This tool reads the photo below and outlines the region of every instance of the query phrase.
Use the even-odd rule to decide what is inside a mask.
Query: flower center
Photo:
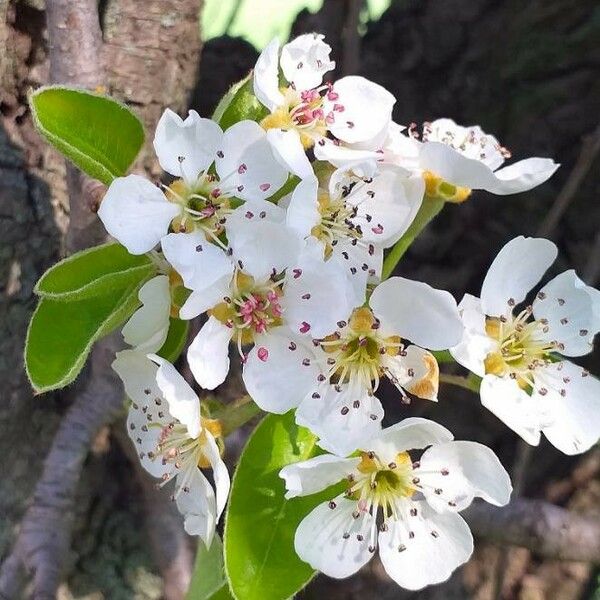
[[[497,348],[486,357],[485,362],[486,373],[502,376],[507,375],[516,380],[522,388],[533,386],[533,377],[535,369],[551,361],[551,354],[556,348],[556,344],[545,339],[545,335],[548,331],[548,323],[545,319],[529,320],[532,313],[532,307],[527,307],[517,315],[506,318],[487,318],[486,323],[486,333],[492,338],[498,342]]]
[[[357,214],[357,207],[349,205],[344,201],[344,196],[338,199],[334,199],[324,190],[320,189],[318,196],[319,211],[321,218],[319,223],[313,227],[311,234],[325,244],[325,255],[327,259],[331,254],[334,246],[341,240],[351,240],[356,244],[362,237],[362,231],[360,225],[353,222]]]
[[[203,449],[206,443],[206,431],[211,433],[219,445],[222,445],[222,430],[220,421],[212,419],[201,417],[202,430],[197,438],[190,437],[186,426],[176,421],[162,427],[157,446],[154,452],[147,453],[150,459],[161,460],[163,465],[172,464],[175,468],[174,472],[164,474],[160,485],[164,485],[180,472],[188,473],[197,467],[204,468],[210,468],[211,464]],[[179,484],[176,495],[183,491],[189,491],[185,480]]]
[[[167,197],[170,201],[179,204],[182,208],[182,212],[173,221],[171,226],[175,232],[188,233],[197,229],[203,230],[208,238],[218,241],[217,236],[223,232],[223,227],[226,221],[226,217],[232,210],[230,199],[235,191],[227,188],[224,181],[220,182],[215,174],[202,173],[194,185],[190,185],[183,179],[178,179],[164,189]]]
[[[265,333],[272,327],[280,326],[282,322],[281,293],[281,281],[257,285],[252,277],[241,272],[237,271],[232,280],[232,295],[211,309],[209,313],[227,326],[235,330],[234,336],[241,354],[242,354],[241,346],[252,343],[255,335]]]
[[[422,174],[425,181],[425,192],[427,197],[434,199],[441,199],[447,202],[457,203],[461,203],[468,199],[472,192],[471,189],[454,185],[445,181],[434,173],[430,171],[426,171]]]
[[[380,377],[384,371],[382,364],[382,356],[389,355],[394,356],[403,353],[402,341],[397,335],[385,338],[378,333],[379,324],[369,307],[362,307],[354,310],[348,323],[342,322],[338,323],[340,330],[329,336],[319,341],[321,348],[330,355],[327,360],[329,371],[328,376],[335,382],[340,384],[347,383],[355,383],[374,392],[378,386]]]
[[[324,108],[324,97],[331,101],[335,101],[338,96],[333,90],[330,84],[313,89],[299,92],[291,86],[280,90],[285,99],[285,103],[261,121],[261,126],[266,130],[274,128],[286,129],[294,129],[299,133],[304,149],[312,148],[316,140],[326,136],[328,126],[335,121],[335,112],[343,112],[344,108],[342,104],[334,104],[333,109],[326,114]]]

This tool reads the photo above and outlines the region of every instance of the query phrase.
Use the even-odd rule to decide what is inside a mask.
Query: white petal
[[[282,414],[298,406],[305,396],[317,389],[320,370],[316,362],[311,342],[282,328],[256,338],[254,347],[249,353],[243,369],[243,380],[249,394],[259,407],[266,411]]]
[[[411,345],[404,351],[404,355],[390,356],[383,356],[382,361],[387,375],[395,385],[422,399],[437,401],[439,385],[439,367],[436,359],[431,353],[415,345]]]
[[[346,142],[353,143],[372,139],[388,126],[395,101],[395,97],[381,86],[360,76],[347,76],[335,82],[332,90],[340,96],[334,101],[325,101],[324,108],[326,113],[332,112],[336,120],[328,127],[335,137]],[[343,112],[334,111],[335,103],[344,106]]]
[[[560,354],[567,356],[579,356],[587,354],[592,351],[594,335],[598,332],[594,308],[593,297],[589,292],[589,288],[577,276],[573,269],[562,273],[554,278],[539,291],[533,304],[535,319],[547,319],[548,332],[542,336],[548,341],[555,341],[560,344],[559,349]]]
[[[354,472],[361,459],[357,457],[353,458],[342,458],[329,454],[325,454],[305,461],[294,463],[286,466],[279,472],[279,476],[285,481],[286,489],[286,499],[313,494],[341,481]]]
[[[540,423],[537,399],[530,396],[520,388],[516,381],[509,378],[501,378],[494,375],[486,375],[482,380],[480,390],[482,404],[527,442],[532,445],[538,445],[540,440]]]
[[[501,316],[512,312],[512,308],[509,303],[513,306],[522,302],[527,294],[540,280],[545,272],[554,261],[558,252],[555,244],[548,240],[541,238],[529,238],[518,236],[506,244],[500,251],[492,263],[484,280],[481,292],[481,301],[484,314],[492,316]]]
[[[206,290],[222,278],[233,274],[234,266],[231,261],[221,249],[207,241],[203,231],[196,231],[191,233],[177,233],[169,234],[161,240],[162,249],[166,259],[181,276],[186,287],[194,291]]]
[[[433,288],[427,284],[399,277],[393,277],[378,285],[370,299],[370,305],[376,317],[380,319],[382,332],[401,336],[420,346],[435,350],[446,349],[455,345],[462,339],[463,327],[455,300],[450,293]]]
[[[161,459],[152,458],[157,449],[161,431],[161,424],[166,425],[170,419],[168,412],[161,418],[159,414],[164,403],[162,394],[156,383],[156,375],[157,367],[144,355],[138,352],[130,350],[118,352],[112,366],[123,382],[126,395],[131,399],[132,403],[129,409],[127,423],[127,431],[134,445],[143,467],[154,477],[160,477],[171,472],[174,468],[172,463],[163,464]],[[148,426],[152,424],[159,426]]]
[[[363,233],[362,239],[366,242],[371,242],[387,247],[393,245],[406,231],[413,221],[421,205],[425,191],[423,178],[419,176],[407,178],[402,170],[390,166],[380,168],[380,172],[372,178],[371,183],[358,184],[346,198],[347,203],[357,206],[357,215],[353,220],[361,225]]]
[[[291,130],[271,129],[267,131],[267,138],[270,144],[275,157],[283,167],[287,169],[292,173],[303,179],[314,177],[314,173],[311,165],[306,155],[297,130]]]
[[[178,372],[173,365],[164,359],[151,353],[148,357],[156,363],[159,367],[156,373],[156,382],[169,406],[169,411],[171,415],[185,425],[191,438],[197,438],[201,430],[200,415],[200,403],[197,395],[185,380]]]
[[[198,468],[194,468],[187,476],[184,484],[180,479],[185,474],[179,475],[177,485],[183,487],[188,487],[190,491],[181,490],[176,501],[178,509],[184,517],[184,529],[190,535],[198,535],[208,548],[211,544],[215,530],[217,520],[216,515],[215,495],[212,486]]]
[[[296,422],[300,425],[307,427],[320,438],[318,444],[324,449],[340,456],[346,456],[360,448],[380,431],[384,413],[381,403],[375,396],[367,394],[366,390],[353,390],[344,385],[339,392],[332,385],[325,385],[312,395],[308,394],[296,411]]]
[[[227,232],[229,244],[236,262],[245,272],[253,276],[255,280],[260,281],[266,280],[275,273],[281,273],[289,266],[295,264],[301,251],[302,241],[295,231],[287,227],[284,223],[286,213],[283,209],[267,201],[253,202],[246,203],[235,210],[227,219]]]
[[[161,166],[164,170],[174,176],[183,178],[188,184],[193,184],[200,173],[206,170],[214,160],[215,154],[221,142],[223,133],[219,125],[212,120],[200,117],[196,111],[190,110],[187,118],[183,120],[170,109],[166,109],[158,123],[154,140],[154,147]]]
[[[425,451],[420,459],[420,467],[415,471],[420,480],[422,491],[430,505],[440,512],[449,510],[460,511],[467,507],[474,497],[481,497],[486,501],[497,506],[504,506],[509,502],[512,489],[509,475],[491,449],[479,443],[468,441],[453,441],[442,444],[435,445]]]
[[[525,192],[545,182],[553,175],[560,165],[549,159],[536,157],[523,160],[498,170],[494,174],[496,181],[493,187],[487,189],[493,193],[503,195]]]
[[[122,244],[132,254],[142,254],[151,250],[167,232],[171,221],[181,212],[181,208],[176,204],[169,202],[157,186],[141,176],[135,175],[116,178],[111,184],[101,203],[98,214],[108,233]]]
[[[334,499],[335,508],[331,509],[327,503],[319,505],[303,519],[296,531],[294,544],[296,552],[301,559],[330,577],[345,578],[359,570],[372,556],[368,549],[370,537],[369,532],[375,525],[374,519],[369,513],[358,519],[353,519],[352,514],[356,509],[356,502],[340,496]],[[344,540],[344,533],[350,534],[349,538]],[[356,535],[362,535],[362,541],[358,541]]]
[[[363,302],[365,297],[358,299],[350,277],[333,261],[324,262],[306,254],[301,256],[296,267],[287,271],[283,289],[284,293],[281,303],[286,323],[295,332],[308,333],[316,338],[323,337],[336,330],[338,321],[347,319],[354,308]]]
[[[497,346],[497,342],[488,336],[486,332],[486,318],[481,306],[481,299],[466,293],[458,306],[465,329],[461,342],[450,349],[450,353],[457,362],[482,378],[485,374],[485,357]]]
[[[184,303],[180,310],[179,315],[180,319],[188,320],[194,318],[220,303],[230,293],[231,275],[226,275],[213,283],[209,288],[193,291]]]
[[[142,305],[132,316],[122,329],[122,334],[126,343],[145,353],[158,351],[165,342],[169,328],[169,320],[171,301],[168,276],[159,275],[146,282],[139,290],[138,297]]]
[[[340,241],[333,247],[329,262],[335,261],[348,275],[351,281],[353,287],[357,305],[362,304],[364,300],[367,283],[370,282],[377,283],[381,275],[383,263],[383,248],[374,244],[362,245],[364,244],[352,244],[351,239],[344,241]]]
[[[258,123],[248,120],[243,120],[233,125],[225,131],[221,145],[217,153],[215,164],[223,190],[228,190],[230,194],[245,200],[263,200],[273,195],[287,180],[288,172],[275,157],[265,131]]]
[[[401,170],[390,167],[380,169],[379,175],[374,176],[372,183],[360,188],[357,193],[351,193],[347,200],[353,205],[358,198],[357,206],[358,210],[357,218],[361,220],[364,241],[379,244],[386,248],[393,245],[401,238],[412,223],[421,205],[425,191],[425,182],[421,176],[407,178]]]
[[[311,234],[311,229],[320,222],[321,218],[319,210],[317,191],[318,191],[318,182],[316,178],[310,177],[299,182],[293,192],[286,213],[286,223],[291,228],[303,239]]]
[[[572,455],[584,452],[597,443],[600,436],[600,380],[589,374],[580,367],[568,361],[550,364],[536,372],[534,397],[538,400],[545,422],[542,427],[542,431],[553,445],[566,454]],[[546,394],[539,394],[542,387],[548,390]]]
[[[323,138],[314,145],[314,155],[317,160],[326,161],[338,168],[350,169],[361,177],[369,177],[374,175],[377,171],[377,167],[382,155],[374,149],[358,149],[353,146],[346,145],[326,138]]]
[[[197,383],[204,389],[213,390],[224,381],[229,371],[230,362],[228,354],[229,344],[232,337],[232,329],[223,324],[211,315],[188,348],[187,358],[190,369]]]
[[[299,36],[282,48],[280,62],[283,73],[287,81],[293,84],[298,91],[308,90],[319,86],[325,73],[335,68],[335,62],[328,59],[332,48],[323,41],[324,35],[311,33]]]
[[[420,167],[431,172],[452,184],[473,189],[483,189],[495,194],[504,195],[522,192],[530,189],[546,181],[559,166],[549,159],[531,158],[493,172],[492,168],[477,158],[469,158],[445,143],[432,141],[422,144],[419,160]]]
[[[388,575],[399,585],[410,590],[418,590],[430,585],[442,582],[449,578],[454,570],[469,559],[473,550],[473,540],[469,527],[459,514],[449,512],[439,514],[422,502],[413,503],[418,509],[418,517],[410,517],[410,525],[401,521],[388,520],[388,529],[379,533],[379,551],[381,560]],[[409,525],[414,537],[409,538]]]
[[[230,477],[226,466],[220,455],[218,446],[213,436],[208,430],[204,432],[206,440],[203,449],[211,465],[216,489],[216,520],[218,521],[224,509],[229,494],[230,486]]]
[[[260,55],[254,68],[253,79],[253,87],[254,93],[261,103],[271,111],[284,104],[284,98],[279,89],[279,78],[278,74],[279,66],[279,41],[275,37],[263,50]]]
[[[417,417],[410,417],[382,430],[380,434],[365,444],[364,451],[372,450],[379,456],[381,461],[385,464],[394,461],[398,453],[413,449],[420,449],[435,444],[451,441],[453,437],[452,433],[444,427],[432,421]]]

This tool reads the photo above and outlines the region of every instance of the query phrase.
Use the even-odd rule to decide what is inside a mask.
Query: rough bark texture
[[[534,500],[519,499],[504,507],[491,509],[483,503],[475,503],[466,511],[464,515],[477,536],[493,543],[525,547],[535,552],[538,556],[573,561],[584,561],[600,564],[600,523],[598,519],[575,515],[566,510],[548,503]]]
[[[22,349],[27,323],[34,305],[32,287],[43,271],[61,255],[61,248],[77,249],[77,245],[64,239],[69,215],[63,160],[35,135],[26,104],[27,89],[50,81],[44,2],[0,2],[0,107],[2,111],[0,133],[0,271],[3,293],[0,299],[0,379],[3,383],[0,398],[0,451],[5,458],[0,496],[0,560],[7,558],[14,536],[62,414],[69,404],[68,393],[33,398],[23,372]],[[137,1],[110,0],[102,4],[105,61],[111,65],[108,79],[94,76],[89,52],[100,40],[96,35],[73,47],[62,43],[54,50],[75,56],[81,64],[52,69],[58,79],[72,82],[71,73],[84,73],[80,82],[88,86],[103,85],[136,108],[151,133],[161,106],[168,105],[181,112],[185,105],[197,67],[200,46],[197,21],[200,4],[197,0],[145,3],[142,19]],[[114,474],[125,460],[108,447],[89,460],[76,496],[75,510],[70,499],[63,516],[76,526],[74,553],[64,552],[64,540],[56,539],[38,552],[61,551],[68,559],[72,586],[76,594],[101,589],[111,598],[159,597],[161,584],[148,572],[149,560],[140,520],[141,506],[140,489],[131,482],[115,490]],[[74,219],[84,226],[71,239],[86,239],[89,245],[105,235],[86,205],[82,215]],[[88,17],[72,11],[56,26],[68,28]],[[75,483],[86,452],[78,453],[76,462],[65,467],[65,479],[72,469]],[[85,448],[93,438],[92,431],[81,430],[72,442]],[[156,173],[148,151],[139,167]],[[58,7],[69,11],[75,4],[59,1]],[[76,413],[79,405],[75,403],[66,414]],[[170,75],[170,85],[166,85],[165,73]],[[96,2],[87,1],[96,12]],[[186,44],[172,43],[185,38]],[[63,447],[68,456],[74,455]]]

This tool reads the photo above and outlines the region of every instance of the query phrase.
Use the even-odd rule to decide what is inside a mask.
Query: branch
[[[105,79],[101,58],[102,41],[97,4],[97,0],[47,0],[46,5],[50,66],[50,81],[54,83],[69,84],[94,89],[102,85]],[[100,183],[91,179],[77,170],[71,163],[67,163],[67,182],[70,215],[69,228],[66,237],[66,250],[71,253],[102,242],[106,236],[95,212],[105,189]]]
[[[117,377],[110,367],[117,349],[117,334],[98,342],[92,353],[90,374],[87,382],[77,395],[62,421],[45,462],[43,472],[36,486],[32,502],[23,519],[19,535],[12,554],[4,563],[0,571],[0,598],[16,598],[17,563],[21,562],[33,576],[33,598],[40,600],[55,598],[64,562],[68,555],[75,510],[75,497],[82,466],[91,444],[101,427],[118,416],[123,406],[123,392]]]
[[[584,561],[600,565],[600,523],[598,519],[577,514],[540,500],[517,499],[504,507],[495,507],[482,502],[475,503],[463,513],[475,535],[501,545],[514,545],[524,547],[542,557],[570,561]]]
[[[550,237],[553,233],[570,204],[574,199],[578,189],[584,180],[592,166],[596,157],[600,151],[600,123],[594,132],[584,137],[579,156],[565,184],[556,199],[552,207],[538,229],[537,235],[541,237]]]

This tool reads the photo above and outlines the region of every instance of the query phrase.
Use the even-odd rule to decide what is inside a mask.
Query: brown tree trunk
[[[198,16],[202,4],[195,0],[154,1],[144,3],[143,12],[137,0],[110,0],[102,5],[102,36],[87,35],[71,48],[69,33],[98,10],[95,0],[73,3],[49,2],[47,6],[70,10],[63,22],[58,21],[58,31],[46,32],[45,4],[40,0],[0,1],[0,279],[2,287],[0,303],[0,453],[3,457],[3,478],[0,488],[0,562],[9,557],[16,526],[22,517],[71,394],[49,394],[34,398],[24,373],[22,353],[27,324],[35,303],[31,289],[43,271],[60,257],[63,248],[74,249],[97,242],[104,234],[96,218],[83,203],[73,202],[69,212],[64,163],[34,132],[25,97],[30,88],[55,80],[93,87],[100,86],[132,105],[146,124],[147,144],[138,168],[157,174],[150,150],[153,128],[163,106],[183,111],[197,72],[200,47]],[[145,550],[147,543],[140,521],[143,503],[138,486],[125,479],[124,492],[115,487],[113,471],[129,469],[124,457],[102,438],[95,445],[97,449],[84,473],[75,498],[65,503],[64,521],[76,524],[73,552],[61,558],[68,559],[68,575],[75,588],[91,584],[111,597],[131,597],[158,584],[148,570],[154,568]],[[113,527],[115,515],[124,522],[121,532],[130,542],[124,547],[115,544],[114,535],[102,532]],[[79,477],[80,466],[86,454],[60,458],[60,452],[69,450],[59,444],[55,458],[73,461],[75,483]],[[64,54],[64,60],[49,66],[48,39],[61,41],[54,50]],[[66,237],[70,211],[82,225]],[[90,57],[99,50],[108,75]],[[94,556],[94,577],[89,577],[87,560]],[[13,598],[22,598],[14,578],[11,591]],[[183,590],[170,590],[168,598],[182,597]],[[128,565],[135,551],[139,554],[138,564]],[[57,498],[50,503],[56,509],[65,498]],[[83,6],[86,12],[79,15],[73,8]],[[83,437],[87,420],[79,430]],[[102,508],[98,523],[98,506]]]

